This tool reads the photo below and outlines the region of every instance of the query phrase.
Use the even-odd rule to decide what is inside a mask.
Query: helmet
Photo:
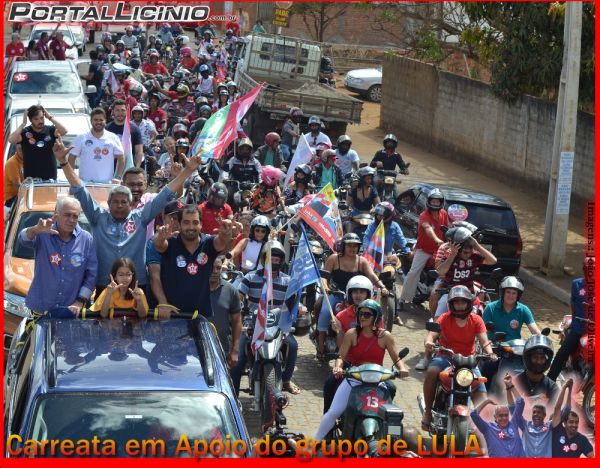
[[[267,165],[262,168],[261,177],[261,181],[266,185],[270,187],[275,187],[280,180],[282,175],[283,174],[281,170],[272,166]]]
[[[227,29],[226,31],[226,35],[233,35],[233,33],[232,29]]]
[[[130,88],[130,92],[133,92],[138,94],[141,95],[144,90],[143,86],[141,83],[137,82],[135,83],[133,83]]]
[[[304,179],[303,180],[305,184],[311,183],[310,182],[312,178],[312,171],[311,167],[307,164],[299,164],[294,170],[295,174],[300,172],[304,175]]]
[[[159,53],[155,50],[149,53],[149,57],[150,59],[155,58],[159,59],[160,57]]]
[[[188,86],[184,84],[179,84],[176,89],[177,94],[178,98],[185,98],[188,96],[190,91]]]
[[[540,374],[545,372],[550,367],[554,354],[552,342],[546,335],[533,335],[527,340],[523,349],[523,360],[525,368],[533,373]],[[539,353],[544,354],[546,358],[545,364],[534,364],[532,361],[532,356]]]
[[[347,135],[344,134],[339,137],[337,141],[337,146],[339,147],[341,144],[346,143],[352,144],[352,142],[351,138]]]
[[[459,244],[463,244],[471,238],[472,232],[468,229],[464,227],[454,227],[449,229],[446,233],[446,240],[453,243]]]
[[[219,91],[221,89],[227,89],[227,87],[226,83],[222,82],[221,82],[217,84],[217,91]]]
[[[179,138],[176,142],[176,147],[182,147],[189,148],[190,146],[189,140],[186,138]]]
[[[227,88],[233,87],[237,88],[237,85],[235,81],[231,81],[227,83]]]
[[[116,42],[117,47],[119,45],[125,46],[125,44],[123,40],[119,40],[117,41]]]
[[[155,45],[158,49],[159,48],[161,47],[163,43],[162,39],[158,38],[155,41]]]
[[[182,132],[186,134],[187,135],[188,134],[188,130],[187,126],[181,123],[177,123],[179,124],[175,124],[172,129],[172,134],[175,135],[178,133]]]
[[[343,236],[341,243],[341,254],[344,255],[345,251],[346,244],[355,244],[362,245],[362,243],[358,235],[354,233],[348,233]]]
[[[337,155],[335,151],[331,149],[327,149],[323,151],[321,155],[321,160],[325,162],[329,159],[332,158],[334,159],[334,164],[337,157]]]
[[[204,96],[200,96],[195,99],[196,104],[208,104],[208,99]]]
[[[387,141],[389,141],[393,142],[396,147],[398,143],[398,140],[396,136],[392,134],[386,134],[383,140],[384,147]]]
[[[219,91],[219,95],[222,95],[229,96],[229,91],[226,89],[222,89]]]
[[[187,45],[189,42],[189,37],[188,37],[185,35],[179,35],[178,37],[177,35],[176,41],[181,41],[182,45]]]
[[[267,234],[270,229],[270,226],[269,221],[267,217],[263,215],[259,215],[252,220],[250,224],[250,232],[249,237],[251,240],[255,240],[254,231],[255,227],[262,227],[266,229],[267,229]]]
[[[262,260],[264,265],[265,255],[266,257],[267,248],[270,247],[271,251],[271,256],[278,256],[282,260],[282,264],[286,259],[286,254],[284,246],[280,242],[276,240],[269,240],[265,245],[264,250],[262,254]]]
[[[205,47],[207,52],[212,52],[214,50],[214,46],[213,45],[209,43],[208,45],[207,43]]]
[[[316,146],[315,152],[321,152],[331,148],[331,147],[328,143],[322,142]]]
[[[313,124],[317,124],[321,126],[322,126],[322,122],[320,118],[317,116],[311,116],[309,119],[308,123],[309,127]]]
[[[103,42],[107,40],[110,41],[112,41],[112,36],[110,32],[104,32],[102,35],[102,40]]]
[[[140,59],[138,57],[134,57],[130,59],[130,64],[132,68],[137,69],[140,67],[141,63]]]
[[[272,148],[275,144],[280,142],[281,138],[276,132],[269,132],[265,137],[265,144]]]
[[[142,106],[138,104],[139,105],[134,106],[131,111],[131,115],[133,115],[134,112],[139,111],[143,113],[144,111],[143,107]]]
[[[381,306],[373,299],[366,299],[359,304],[357,310],[359,311],[364,308],[370,309],[375,315],[375,319],[374,324],[377,324],[381,320],[383,313]]]
[[[427,206],[430,210],[437,211],[441,210],[443,206],[445,200],[444,196],[440,190],[436,188],[432,190],[429,194],[427,198]],[[440,206],[435,206],[430,203],[431,198],[432,199],[437,199],[441,200],[441,202]]]
[[[239,140],[237,147],[240,148],[243,146],[248,146],[252,149],[253,149],[253,145],[251,140],[248,138],[243,138]]]
[[[371,298],[373,294],[373,286],[371,281],[366,277],[362,275],[357,275],[352,278],[348,281],[346,289],[346,293],[347,301],[351,303],[352,302],[351,291],[354,289],[363,289],[368,291],[368,298]]]
[[[514,276],[506,276],[502,281],[499,286],[500,300],[503,301],[504,297],[504,293],[505,289],[510,288],[517,290],[517,301],[519,301],[524,291],[524,287],[522,282],[518,278]]]
[[[191,57],[192,53],[192,49],[189,47],[182,47],[180,51],[180,53],[182,56],[186,56]]]
[[[201,73],[205,72],[209,73],[210,71],[210,70],[208,66],[209,65],[203,64],[199,67],[199,72]]]
[[[220,198],[226,200],[228,196],[228,192],[226,187],[223,183],[219,182],[215,182],[210,188],[209,190],[208,197],[212,196]]]
[[[211,31],[209,30],[205,30],[203,33],[203,35],[210,35],[208,36],[212,38],[213,36]]]
[[[393,219],[395,212],[395,208],[389,201],[385,201],[378,204],[375,208],[375,215],[382,215],[385,223],[389,223]]]
[[[133,27],[131,26],[126,26],[125,28],[125,32],[133,32]]]
[[[360,168],[357,172],[360,182],[364,182],[363,181],[366,176],[374,176],[376,172],[374,168],[367,166]]]
[[[301,117],[303,116],[303,112],[300,108],[296,107],[292,107],[290,110],[289,115],[293,117],[296,116]]]
[[[473,298],[471,292],[467,287],[462,285],[458,285],[451,288],[448,294],[448,300],[447,298],[448,307],[453,315],[460,318],[464,318],[470,314],[472,310],[473,302]],[[465,311],[455,311],[453,302],[458,299],[464,299],[468,303]]]
[[[205,104],[206,105],[202,105],[199,109],[199,113],[202,114],[203,112],[207,112],[212,113],[212,110],[210,106]]]

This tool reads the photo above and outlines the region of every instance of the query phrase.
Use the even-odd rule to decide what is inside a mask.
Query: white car
[[[362,69],[352,70],[347,73],[344,82],[345,88],[362,96],[374,102],[381,102],[382,96],[382,72],[381,68],[377,69]]]
[[[79,57],[77,43],[70,26],[60,25],[57,31],[63,33],[63,39],[68,46],[76,44],[76,47],[66,49],[65,54],[66,58],[69,59],[75,60]],[[41,23],[33,26],[30,34],[29,41],[33,40],[37,41],[43,32],[47,32],[50,36],[55,30],[57,25],[50,23]]]

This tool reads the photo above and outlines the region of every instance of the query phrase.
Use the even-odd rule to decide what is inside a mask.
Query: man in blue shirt
[[[74,315],[78,316],[82,307],[89,299],[96,283],[98,261],[93,236],[79,226],[78,221],[81,211],[80,202],[71,197],[63,197],[57,202],[55,213],[51,219],[40,219],[36,225],[22,230],[17,238],[24,246],[35,248],[35,268],[33,280],[26,298],[26,306],[33,311],[41,313],[57,307],[68,307]]]
[[[124,186],[116,186],[111,190],[108,200],[109,209],[100,208],[74,170],[65,159],[71,148],[65,148],[62,140],[58,139],[53,151],[71,186],[71,191],[80,202],[86,216],[90,223],[96,246],[99,263],[98,268],[97,295],[109,284],[109,275],[114,261],[123,257],[128,257],[132,259],[135,265],[138,283],[140,287],[145,288],[147,281],[147,275],[145,265],[145,255],[146,231],[147,227],[181,188],[185,180],[199,167],[201,160],[200,156],[192,157],[178,176],[162,189],[158,195],[141,209],[131,209],[132,195],[130,189]]]
[[[581,338],[585,333],[585,322],[576,319],[578,318],[587,319],[584,301],[590,302],[587,298],[586,280],[583,277],[573,280],[571,291],[571,301],[570,301],[572,317],[571,325],[566,333],[565,338],[555,356],[547,376],[554,382],[562,370],[570,354],[577,350]],[[584,264],[584,274],[588,279],[591,272],[592,276],[595,269],[595,257],[586,257]]]

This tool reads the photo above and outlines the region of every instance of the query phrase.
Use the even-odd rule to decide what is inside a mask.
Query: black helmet
[[[398,141],[397,137],[393,134],[386,134],[383,140],[383,144],[385,147],[385,143],[389,141],[393,142],[395,147],[396,145],[397,147]]]
[[[453,315],[459,318],[464,318],[470,314],[472,310],[473,303],[473,299],[471,291],[467,287],[462,285],[458,285],[451,288],[448,294],[448,300],[447,298],[448,307]],[[463,311],[455,311],[453,302],[458,299],[462,299],[467,301],[467,308]]]
[[[226,187],[223,183],[219,182],[217,182],[213,184],[209,190],[208,197],[212,196],[220,198],[224,200],[226,200],[228,196],[228,192]]]
[[[140,67],[141,63],[140,59],[138,57],[134,57],[130,59],[130,64],[132,68],[137,69]]]
[[[519,301],[524,291],[524,287],[522,282],[518,278],[514,276],[506,276],[502,281],[499,286],[499,290],[500,298],[501,302],[503,302],[505,290],[510,288],[517,290],[517,301]]]
[[[303,182],[306,184],[310,183],[312,178],[312,171],[311,167],[307,164],[300,164],[294,169],[294,173],[301,173],[304,175]]]
[[[429,194],[427,198],[427,206],[430,210],[437,211],[442,210],[445,199],[444,196],[440,190],[436,188],[429,193]],[[433,199],[437,199],[441,200],[441,202],[440,206],[434,206],[429,202]]]
[[[362,245],[362,243],[358,235],[354,233],[348,233],[343,236],[341,244],[341,253],[343,256],[345,252],[345,248],[347,244],[355,244]]]
[[[362,183],[365,177],[369,176],[373,176],[376,174],[376,170],[374,168],[367,166],[366,166],[359,169],[358,168],[357,174],[359,178],[359,181]]]
[[[459,244],[463,244],[470,240],[472,232],[468,229],[464,227],[454,227],[449,229],[446,233],[446,240],[453,243]]]
[[[527,340],[523,350],[523,360],[525,368],[533,373],[540,374],[545,372],[550,367],[554,354],[552,343],[548,337],[544,335],[533,335]],[[543,354],[546,356],[545,364],[534,364],[531,359],[533,355],[538,353]]]
[[[182,147],[189,148],[190,146],[189,140],[186,138],[179,138],[176,142],[176,147]]]

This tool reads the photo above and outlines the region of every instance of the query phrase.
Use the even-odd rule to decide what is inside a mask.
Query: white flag
[[[304,134],[301,134],[298,144],[293,157],[289,166],[285,180],[283,185],[283,189],[287,188],[291,178],[294,174],[295,168],[300,165],[309,163],[312,159],[314,155],[308,143]]]

